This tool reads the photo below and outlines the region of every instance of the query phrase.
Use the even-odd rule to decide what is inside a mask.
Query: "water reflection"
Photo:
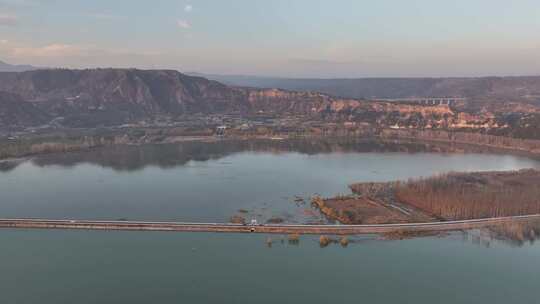
[[[379,236],[376,240],[386,240],[395,241],[419,238],[433,238],[460,237],[463,242],[487,248],[491,248],[494,243],[509,245],[513,247],[522,247],[526,245],[534,245],[535,241],[540,239],[540,218],[533,218],[535,219],[517,220],[511,221],[504,223],[487,225],[482,228],[457,231],[421,231],[423,232],[402,230],[392,233],[386,233]]]
[[[478,236],[480,240],[479,241],[484,243],[486,242],[495,240],[505,242],[513,246],[521,247],[527,244],[533,244],[536,240],[540,239],[540,219],[531,219],[533,220],[521,221],[516,221],[492,226],[485,229]]]
[[[540,237],[540,219],[528,219],[493,225],[489,225],[483,228],[458,231],[430,231],[418,232],[402,230],[399,237],[392,233],[377,235],[364,235],[348,236],[324,235],[318,236],[308,235],[268,236],[266,240],[266,244],[270,249],[273,244],[290,245],[298,246],[302,243],[318,243],[320,248],[336,246],[346,248],[350,244],[362,246],[372,242],[379,242],[384,241],[395,242],[426,238],[461,238],[462,242],[467,243],[486,248],[492,248],[495,243],[513,247],[520,248],[528,245],[533,246]]]
[[[5,161],[0,161],[0,172],[8,172],[15,169],[16,168],[22,163],[22,160],[3,160]]]
[[[93,164],[113,169],[117,171],[134,171],[143,169],[149,166],[155,166],[166,169],[185,165],[191,161],[205,161],[219,159],[239,152],[263,152],[275,154],[293,152],[309,155],[333,153],[359,153],[376,152],[381,153],[390,152],[413,153],[427,152],[438,153],[497,153],[493,149],[463,145],[439,143],[416,143],[404,141],[384,141],[372,139],[344,138],[337,138],[333,139],[314,139],[272,140],[223,140],[215,142],[187,142],[175,144],[168,144],[133,146],[116,146],[96,149],[88,151],[46,155],[38,156],[31,159],[34,164],[41,167],[52,165],[71,167],[83,163]],[[20,160],[5,160],[0,162],[0,172],[8,172],[18,167],[24,161]]]
[[[360,244],[375,241],[402,241],[414,239],[429,238],[461,238],[462,242],[468,243],[486,248],[492,248],[493,244],[497,243],[514,247],[523,247],[527,245],[533,246],[536,241],[540,239],[540,219],[536,218],[535,219],[519,220],[512,221],[505,223],[490,225],[477,229],[470,229],[458,231],[413,231],[401,230],[394,232],[385,233],[378,235],[358,235],[348,237],[346,244]],[[344,243],[341,242],[343,236],[322,235],[316,240],[312,237],[309,239],[319,242],[321,249],[331,245],[341,245],[345,248]]]
[[[504,244],[513,247],[522,247],[526,245],[533,245],[540,237],[540,219],[532,219],[528,220],[522,220],[488,226],[484,228],[462,231],[462,238],[463,242],[469,243],[487,248],[491,248],[494,243]]]

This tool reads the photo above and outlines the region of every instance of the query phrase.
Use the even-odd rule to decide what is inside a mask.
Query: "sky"
[[[540,0],[368,0],[94,0],[0,0],[0,60],[15,64],[29,64],[46,67],[91,68],[96,67],[163,68],[202,73],[317,78],[477,76],[504,75],[540,75]]]

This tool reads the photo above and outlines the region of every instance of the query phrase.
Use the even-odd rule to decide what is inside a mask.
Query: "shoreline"
[[[0,162],[49,154],[86,151],[100,148],[127,145],[125,146],[133,146],[171,144],[190,142],[198,142],[217,143],[221,141],[240,141],[259,140],[278,141],[299,140],[303,139],[308,140],[356,139],[363,140],[379,140],[385,142],[401,141],[405,143],[438,145],[445,144],[452,146],[457,145],[465,148],[470,147],[489,149],[495,152],[517,154],[533,158],[540,158],[540,140],[531,140],[508,137],[466,132],[458,132],[423,130],[396,130],[390,129],[360,130],[351,134],[307,134],[299,135],[294,133],[262,134],[233,134],[221,137],[214,135],[162,135],[169,129],[153,129],[147,134],[139,137],[132,135],[142,130],[136,129],[125,130],[111,130],[101,134],[96,130],[88,130],[80,131],[68,130],[66,134],[60,133],[43,134],[38,136],[26,136],[10,141],[0,141]],[[472,136],[471,140],[464,140],[459,138]],[[505,144],[496,144],[492,142],[501,142]],[[513,141],[521,144],[512,145]]]

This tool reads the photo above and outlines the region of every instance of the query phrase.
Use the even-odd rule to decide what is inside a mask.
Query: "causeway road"
[[[540,214],[532,215],[453,221],[421,223],[366,225],[312,225],[290,224],[267,224],[251,225],[220,223],[157,222],[153,221],[110,221],[66,219],[59,220],[49,219],[0,219],[0,228],[15,229],[64,229],[97,230],[144,231],[198,232],[241,233],[288,234],[318,234],[341,235],[371,234],[386,233],[397,231],[419,232],[426,231],[450,231],[482,228],[494,225],[515,222],[522,222],[536,219],[540,220]]]

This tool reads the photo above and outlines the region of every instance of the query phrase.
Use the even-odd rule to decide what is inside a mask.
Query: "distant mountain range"
[[[167,117],[176,121],[192,114],[237,114],[245,117],[262,114],[277,117],[301,117],[318,122],[350,122],[358,125],[389,128],[458,130],[462,129],[500,134],[516,134],[521,137],[540,138],[540,77],[404,79],[298,80],[281,80],[273,85],[281,88],[253,88],[254,82],[237,83],[232,86],[201,77],[191,76],[172,70],[106,69],[73,70],[69,69],[41,69],[25,72],[0,72],[0,128],[17,129],[44,124],[86,128],[119,125]],[[401,98],[413,96],[461,96],[467,99],[425,100],[385,101],[380,98]],[[378,96],[375,98],[351,98],[334,96],[347,95],[348,90],[357,90],[357,96]],[[337,90],[338,86],[344,86],[343,92]],[[318,91],[334,92],[324,94]],[[299,87],[303,90],[290,90]],[[336,87],[326,86],[334,83]]]
[[[464,97],[482,100],[487,97],[491,99],[497,98],[527,100],[540,100],[540,76],[504,77],[489,77],[467,78],[463,77],[451,78],[346,78],[326,79],[304,78],[286,78],[236,75],[227,75],[192,73],[186,73],[186,75],[204,78],[222,83],[226,85],[236,87],[267,88],[298,91],[308,91],[321,93],[344,98],[367,99],[394,99],[414,97]],[[0,61],[0,72],[20,72],[37,70],[42,68],[29,65],[15,65]]]
[[[13,100],[17,100],[26,105],[31,106],[55,119],[61,118],[61,123],[66,126],[77,127],[92,127],[102,125],[116,125],[148,119],[161,115],[165,115],[173,118],[182,115],[199,113],[206,114],[234,113],[245,114],[261,112],[281,114],[294,113],[299,114],[314,113],[325,109],[340,99],[317,93],[296,92],[272,89],[251,89],[232,87],[200,77],[189,76],[173,70],[103,69],[75,70],[60,69],[44,69],[17,73],[0,72],[0,91],[8,93],[10,103],[0,101],[0,113],[4,109],[3,117],[9,117],[11,112],[17,110],[13,105]],[[11,120],[0,121],[0,126],[28,125],[28,119],[23,119],[19,125]],[[34,125],[39,124],[43,120],[36,118]],[[346,103],[352,102],[358,105],[358,101],[342,101]]]
[[[29,65],[14,65],[6,63],[7,62],[0,61],[0,72],[21,72],[35,70],[39,68]]]
[[[346,119],[357,116],[373,123],[381,115],[402,111],[411,112],[410,106],[402,106],[387,102],[372,102],[365,100],[334,97],[323,93],[284,90],[234,87],[200,77],[190,76],[171,70],[105,69],[71,70],[67,69],[44,69],[17,73],[13,72],[0,73],[0,92],[6,92],[0,97],[0,126],[6,127],[41,125],[46,116],[67,127],[93,127],[107,125],[119,125],[164,116],[175,119],[183,115],[198,114],[215,114],[236,113],[242,115],[250,115],[260,113],[279,116],[304,115],[318,119]],[[25,106],[14,107],[17,102]],[[441,115],[449,110],[442,109]],[[25,110],[28,116],[22,115]]]
[[[252,76],[226,75],[192,73],[190,74],[218,81],[231,86],[263,88],[276,88],[288,90],[309,91],[314,91],[347,98],[363,98],[372,99],[383,98],[387,99],[417,97],[458,97],[481,98],[485,97],[522,98],[528,99],[540,96],[540,76],[506,77],[453,78],[363,78],[323,79],[279,78]]]

